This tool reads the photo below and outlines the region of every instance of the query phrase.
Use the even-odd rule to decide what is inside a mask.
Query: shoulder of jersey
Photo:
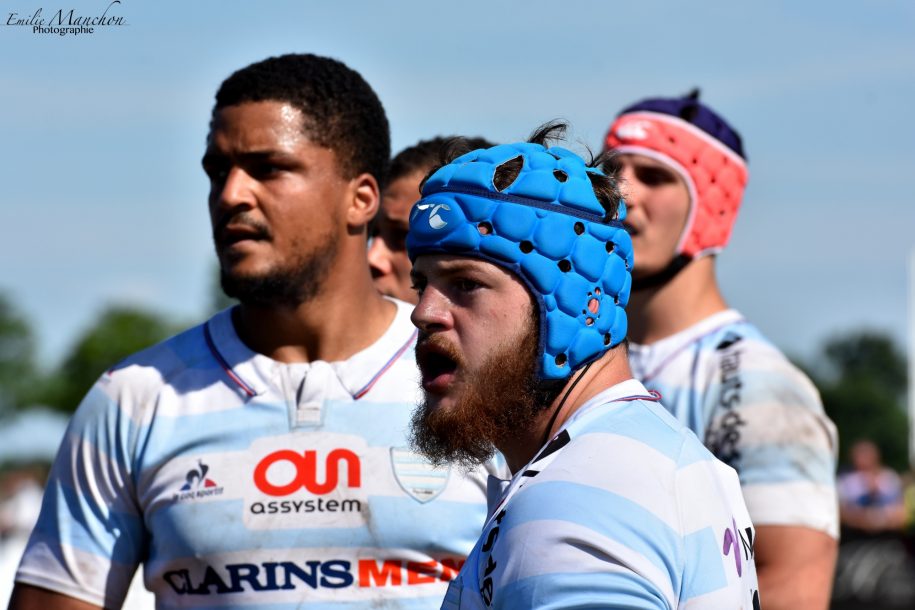
[[[210,368],[216,366],[204,337],[203,324],[191,328],[131,355],[116,364],[103,374],[99,382],[109,395],[118,393],[125,388],[130,388],[132,394],[139,395],[157,392],[177,376],[190,369]]]

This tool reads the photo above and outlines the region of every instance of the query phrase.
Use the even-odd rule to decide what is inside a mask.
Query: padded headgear
[[[675,254],[695,258],[719,252],[728,242],[748,178],[748,170],[740,136],[731,126],[712,110],[698,101],[698,93],[681,98],[668,99],[664,98],[644,100],[622,111],[610,128],[605,139],[605,147],[620,153],[641,154],[655,159],[669,166],[682,176],[688,188],[691,202],[686,224],[678,242]]]
[[[624,339],[628,328],[624,309],[631,289],[632,245],[620,221],[625,214],[625,203],[619,201],[619,220],[605,220],[607,214],[595,195],[588,173],[601,174],[572,152],[559,147],[545,148],[539,144],[519,143],[472,151],[445,165],[429,177],[422,190],[423,198],[413,206],[406,244],[411,262],[423,254],[438,253],[480,258],[513,272],[524,282],[540,306],[540,379],[567,379],[574,370],[594,360]],[[515,181],[500,192],[492,181],[498,167],[519,157],[524,162]]]

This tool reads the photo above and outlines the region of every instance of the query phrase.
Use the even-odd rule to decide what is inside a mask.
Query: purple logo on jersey
[[[722,551],[725,556],[728,556],[733,548],[736,567],[738,576],[742,576],[742,560],[740,550],[737,543],[737,533],[736,522],[732,519],[733,529],[729,528],[725,530],[723,547]]]
[[[749,561],[753,558],[754,554],[753,542],[754,534],[752,527],[748,527],[743,531],[739,530],[733,517],[732,518],[732,527],[725,530],[723,542],[722,552],[724,556],[729,556],[733,549],[734,559],[738,576],[742,576],[743,566],[743,560]]]

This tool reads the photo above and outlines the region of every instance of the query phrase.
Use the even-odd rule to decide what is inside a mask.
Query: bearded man
[[[471,151],[430,175],[412,212],[407,246],[420,299],[411,318],[421,333],[416,348],[425,399],[413,420],[415,446],[439,463],[452,459],[475,465],[501,450],[514,475],[509,481],[490,480],[490,514],[481,536],[444,600],[443,608],[495,608],[592,607],[654,609],[687,608],[758,608],[751,526],[734,471],[714,458],[691,432],[676,421],[630,373],[626,352],[626,304],[631,284],[632,246],[620,222],[626,211],[614,178],[567,150],[543,145],[559,130],[555,125],[540,129],[528,142]]]

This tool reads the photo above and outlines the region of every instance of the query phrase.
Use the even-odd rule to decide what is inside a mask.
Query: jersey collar
[[[249,397],[263,395],[270,387],[281,393],[281,385],[278,381],[280,367],[294,366],[300,369],[307,369],[308,364],[287,365],[255,352],[241,341],[232,322],[232,307],[215,314],[204,326],[204,333],[209,349],[228,377],[241,393]],[[346,360],[329,363],[343,386],[354,399],[364,397],[375,384],[415,343],[417,332],[410,321],[411,305],[389,298],[397,307],[395,318],[383,335],[374,343]]]

